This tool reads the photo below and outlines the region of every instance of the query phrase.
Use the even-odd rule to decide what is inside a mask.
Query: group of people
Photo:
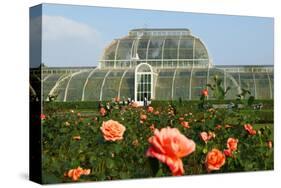
[[[109,112],[111,112],[113,108],[120,108],[120,109],[125,106],[131,106],[135,107],[140,105],[132,99],[130,98],[125,99],[124,96],[122,100],[120,100],[120,99],[116,97],[117,98],[112,99],[112,101],[111,102],[107,102],[103,103],[101,100],[98,105],[98,109],[104,108]],[[148,105],[148,101],[146,97],[144,97],[143,104],[144,107],[147,107]]]

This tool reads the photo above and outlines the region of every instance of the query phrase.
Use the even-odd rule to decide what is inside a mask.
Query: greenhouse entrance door
[[[147,105],[149,105],[151,102],[152,93],[153,83],[153,75],[152,68],[149,64],[145,63],[142,63],[138,65],[135,70],[135,101],[137,101],[140,105],[144,106],[147,101]]]

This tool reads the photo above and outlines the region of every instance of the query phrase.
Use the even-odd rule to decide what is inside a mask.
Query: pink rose
[[[200,134],[200,138],[206,143],[207,143],[209,139],[208,134],[207,132],[201,132]]]
[[[181,124],[184,128],[190,128],[189,123],[186,121],[182,121]]]
[[[252,125],[248,124],[246,124],[245,123],[244,128],[250,135],[255,135],[256,133],[257,132],[253,129]]]
[[[106,114],[106,109],[103,107],[101,107],[100,110],[100,114],[101,116],[105,116]]]
[[[147,112],[150,113],[152,113],[154,110],[154,108],[150,106],[147,108]]]
[[[178,175],[182,175],[184,173],[183,164],[181,158],[187,156],[193,152],[195,151],[195,145],[194,141],[187,138],[182,134],[181,134],[177,128],[173,128],[167,127],[168,128],[163,128],[159,131],[158,129],[155,129],[154,134],[153,136],[148,139],[148,140],[151,145],[147,151],[146,155],[151,157],[155,157],[156,158],[163,163],[167,164],[171,171],[174,176]]]
[[[227,148],[231,150],[232,151],[236,151],[237,150],[238,140],[239,139],[232,138],[228,138],[227,143]]]

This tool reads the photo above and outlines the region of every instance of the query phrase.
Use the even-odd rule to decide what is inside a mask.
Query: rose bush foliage
[[[272,130],[267,126],[255,128],[255,122],[258,117],[245,115],[238,109],[230,110],[222,108],[197,109],[192,112],[172,105],[159,108],[153,106],[147,109],[136,105],[130,106],[124,106],[116,104],[110,112],[104,109],[76,110],[50,111],[44,115],[42,143],[43,147],[42,154],[43,182],[48,183],[68,182],[77,181],[92,181],[135,178],[158,177],[177,175],[184,175],[214,173],[268,170],[273,169],[273,157],[274,143],[272,139]],[[166,138],[163,146],[158,145],[163,142],[154,136],[169,128],[176,131]],[[185,143],[194,142],[194,147],[186,148]],[[84,174],[77,169],[88,169]],[[106,122],[113,122],[114,126],[109,126]],[[176,152],[179,146],[183,152]],[[171,140],[175,134],[181,136],[176,136]],[[76,171],[80,173],[74,176]]]

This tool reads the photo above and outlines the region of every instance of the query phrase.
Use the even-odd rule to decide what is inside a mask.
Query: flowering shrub
[[[119,179],[154,177],[160,177],[176,175],[183,175],[264,170],[273,170],[273,156],[274,146],[272,128],[272,124],[257,125],[258,116],[251,115],[245,115],[241,109],[209,108],[199,108],[192,111],[172,105],[162,106],[148,108],[132,106],[121,106],[115,105],[111,111],[96,109],[76,110],[78,109],[52,111],[45,108],[43,126],[43,135],[42,139],[43,147],[42,161],[43,163],[43,183],[52,183],[76,181],[93,181]]]

